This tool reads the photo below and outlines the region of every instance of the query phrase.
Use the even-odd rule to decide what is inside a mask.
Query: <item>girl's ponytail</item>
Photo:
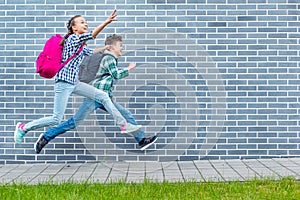
[[[65,41],[70,35],[74,33],[72,27],[73,25],[74,27],[75,23],[74,19],[79,18],[77,17],[81,17],[81,15],[76,15],[72,17],[68,22],[67,26],[68,32],[64,37],[64,38],[60,43],[61,46],[64,46]]]

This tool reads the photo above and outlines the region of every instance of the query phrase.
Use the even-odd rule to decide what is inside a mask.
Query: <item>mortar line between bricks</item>
[[[222,175],[216,168],[212,163],[210,160],[208,160],[213,169],[218,173],[225,183],[226,182],[228,182],[226,180]]]
[[[286,169],[299,176],[299,173],[285,166],[279,162],[275,161],[277,160],[271,159],[273,160],[278,164],[285,168]],[[290,161],[290,160],[289,159],[289,161]]]

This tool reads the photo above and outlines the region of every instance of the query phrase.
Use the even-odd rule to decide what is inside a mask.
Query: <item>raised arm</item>
[[[95,28],[92,32],[92,35],[95,39],[97,35],[109,24],[114,21],[117,21],[117,17],[116,10],[115,8],[114,10],[106,20],[101,24]]]

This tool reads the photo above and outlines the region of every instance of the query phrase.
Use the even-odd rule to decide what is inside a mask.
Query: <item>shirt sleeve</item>
[[[80,34],[74,34],[75,36],[75,40],[78,40],[74,42],[79,43],[80,43],[84,42],[88,40],[93,40],[94,38],[92,37],[92,33],[90,32],[86,32],[88,33]]]
[[[86,47],[84,47],[83,50],[84,55],[89,56],[91,56],[94,52],[94,50]]]
[[[120,70],[118,69],[116,60],[111,56],[106,56],[103,58],[103,62],[104,68],[108,69],[109,74],[115,79],[121,79],[129,75],[129,71],[128,68],[120,69]]]
[[[94,39],[91,32],[87,32],[89,33],[79,34],[73,34],[71,35],[69,41],[71,41],[67,43],[68,54],[69,56],[78,51],[83,43],[88,40],[90,40]],[[83,54],[87,56],[89,56],[93,54],[94,50],[86,47],[86,45],[83,50]]]

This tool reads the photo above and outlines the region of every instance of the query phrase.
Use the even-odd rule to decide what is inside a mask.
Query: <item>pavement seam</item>
[[[83,163],[78,167],[77,168],[72,175],[68,180],[68,181],[72,179],[80,169],[83,165],[87,164],[89,163]],[[88,181],[92,175],[95,171],[95,170],[98,165],[98,162],[95,168],[94,166],[94,168],[88,177],[87,177],[85,182],[89,182]]]
[[[224,182],[228,182],[226,180],[219,171],[219,170],[216,169],[216,168],[210,160],[208,160],[213,169],[218,173],[223,180]]]
[[[56,177],[65,167],[70,167],[70,164],[65,164],[49,179],[49,182],[53,180],[55,176]]]
[[[19,166],[20,165],[15,165],[15,167],[10,169],[10,170],[1,176],[0,177],[0,178],[4,177],[9,173]]]
[[[239,178],[240,176],[243,180],[242,179],[243,183],[245,180],[244,176],[241,174],[235,169],[225,160],[225,163],[235,172],[239,175]],[[239,181],[241,181],[240,179]]]
[[[203,179],[205,183],[206,181],[203,175],[195,163],[195,161],[192,161],[194,166],[200,175],[202,179],[202,181]]]
[[[15,180],[18,180],[19,176],[20,177],[27,172],[32,168],[35,166],[33,165],[26,170],[21,173],[9,182],[10,183],[15,183]],[[20,166],[20,165],[19,164],[19,166]]]
[[[31,182],[36,178],[38,178],[40,174],[44,172],[45,170],[49,168],[50,165],[46,165],[46,167],[35,176],[28,181],[27,184],[31,184],[29,183]]]
[[[275,171],[270,168],[262,162],[260,160],[256,160],[267,169],[275,174],[281,178],[283,177]]]
[[[182,177],[185,183],[187,181],[186,178],[185,178],[180,166],[178,161],[176,162]]]
[[[290,161],[299,166],[300,166],[299,163],[295,162],[294,160],[290,160]]]
[[[166,181],[166,177],[165,172],[163,166],[163,165],[164,164],[160,163],[162,171],[163,177],[163,181]]]
[[[275,162],[286,169],[299,176],[300,174],[297,172],[287,167],[274,159],[271,159],[275,161],[273,162]],[[290,161],[292,162],[293,161],[289,160]],[[295,162],[293,162],[293,163],[294,163]]]
[[[256,174],[259,178],[263,178],[257,171],[252,168],[246,163],[242,160],[243,163]],[[256,160],[256,159],[255,158],[255,160]]]
[[[95,172],[99,164],[100,163],[96,163],[95,167],[94,168],[88,177],[86,181],[86,182],[91,181],[91,182],[94,180],[90,180],[93,175]]]
[[[114,163],[111,167],[106,179],[104,182],[106,184],[109,180],[110,175],[112,171],[114,165]]]

